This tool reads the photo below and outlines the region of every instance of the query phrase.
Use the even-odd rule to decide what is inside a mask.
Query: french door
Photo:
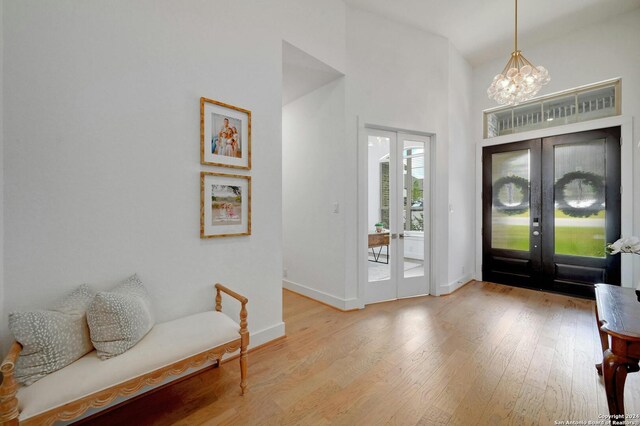
[[[606,243],[615,241],[620,235],[620,128],[611,128],[483,148],[483,280],[584,296],[593,296],[593,283],[620,284],[620,256],[609,256],[605,250]]]
[[[365,289],[365,303],[372,303],[406,297],[429,294],[429,269],[430,249],[429,245],[430,207],[430,141],[429,137],[371,129],[367,129],[367,209],[366,213],[367,233],[362,236],[367,252],[367,283]]]

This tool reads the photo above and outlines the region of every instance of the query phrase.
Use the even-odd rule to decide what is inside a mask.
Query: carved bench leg
[[[0,372],[2,375],[2,380],[0,383],[0,425],[14,426],[19,424],[19,412],[17,394],[17,383],[14,377],[15,364],[22,347],[19,343],[14,342],[11,347],[9,353],[0,365]]]
[[[241,382],[240,384],[241,390],[241,395],[244,395],[246,390],[247,384],[247,352],[246,347],[241,348],[240,359]]]
[[[3,365],[5,371],[2,371],[4,377],[0,389],[0,426],[15,426],[19,424],[19,420],[18,399],[16,398],[17,386],[13,376],[13,363],[11,366]]]
[[[241,391],[241,395],[245,395],[247,384],[247,349],[249,342],[249,332],[247,326],[247,317],[246,304],[243,303],[241,308],[240,319],[240,331],[241,337],[240,360],[241,384],[240,382]]]
[[[236,293],[230,290],[219,283],[215,285],[216,289],[216,304],[215,308],[219,313],[222,309],[221,302],[221,292],[224,292],[237,300],[241,303],[240,318],[240,328],[239,332],[241,337],[240,354],[239,359],[240,363],[241,383],[240,381],[241,395],[245,394],[247,386],[247,350],[249,343],[249,332],[247,322],[247,311],[246,306],[248,302],[247,298]]]

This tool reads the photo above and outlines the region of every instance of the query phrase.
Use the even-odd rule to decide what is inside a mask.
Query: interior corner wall
[[[4,4],[4,0],[0,0],[0,353],[4,354],[7,349],[6,342],[7,339],[3,337],[8,335],[7,322],[5,315],[4,278],[4,164],[4,155],[3,151],[4,143],[3,133],[4,126],[3,107],[4,103],[3,88],[3,77],[4,39],[3,35],[4,31],[3,16]]]
[[[472,68],[451,43],[449,49],[449,201],[449,244],[448,287],[445,292],[451,292],[470,280],[475,274],[475,247],[473,243],[475,239],[475,146],[471,134],[472,122],[471,118]]]
[[[634,222],[634,236],[640,232],[640,145],[640,133],[638,129],[638,121],[640,116],[640,57],[637,44],[640,39],[640,8],[612,19],[582,28],[550,41],[532,46],[523,45],[522,50],[533,63],[545,66],[551,73],[551,82],[541,90],[541,95],[552,93],[617,77],[622,77],[622,114],[634,119],[633,140],[624,142],[633,144],[634,184],[634,212],[622,212],[623,215],[632,215]],[[496,73],[502,69],[507,59],[508,52],[504,52],[504,56],[473,68],[473,105],[472,109],[473,139],[478,144],[482,142],[482,110],[497,106],[486,96],[486,89]],[[635,255],[634,286],[640,281],[640,259]]]
[[[282,4],[282,9],[274,19],[282,28],[282,38],[289,43],[344,74],[346,67],[346,7],[343,0],[279,0]]]
[[[75,286],[87,281],[101,290],[137,271],[152,295],[158,322],[213,308],[213,283],[220,282],[249,297],[249,323],[253,346],[283,334],[282,311],[281,130],[282,40],[285,33],[308,53],[340,57],[344,42],[332,34],[344,24],[344,7],[341,1],[285,0],[270,2],[205,1],[125,1],[95,2],[23,0],[4,3],[4,119],[5,309],[42,308]],[[252,110],[252,171],[200,166],[200,132],[199,99],[203,96]],[[199,234],[201,170],[252,176],[252,236],[201,240]],[[227,300],[223,309],[236,318],[238,306]]]
[[[441,286],[447,284],[448,246],[448,168],[449,160],[448,92],[449,42],[445,39],[355,8],[347,7],[347,142],[344,153],[347,165],[358,165],[358,125],[367,124],[435,134],[436,192],[432,201],[436,208],[434,220],[434,246],[436,258],[433,265],[436,285]],[[342,171],[345,188],[345,239],[347,298],[357,297],[358,287],[358,177],[356,167],[344,167]]]
[[[283,107],[282,153],[283,175],[283,266],[286,271],[284,287],[346,310],[344,275],[345,271],[344,216],[341,209],[344,204],[344,196],[341,170],[345,167],[343,155],[345,140],[345,82],[344,76],[323,86]]]

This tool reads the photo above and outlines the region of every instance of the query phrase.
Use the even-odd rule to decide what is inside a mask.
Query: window
[[[516,133],[597,119],[621,114],[621,104],[620,95],[621,79],[615,79],[546,96],[516,106],[495,108],[484,111],[484,139]]]

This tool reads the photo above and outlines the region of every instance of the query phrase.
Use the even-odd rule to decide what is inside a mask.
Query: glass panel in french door
[[[419,141],[403,140],[403,172],[402,229],[400,233],[404,235],[403,241],[404,247],[403,254],[404,278],[424,276],[425,250],[425,193],[424,189],[425,181],[425,141]]]
[[[390,156],[391,150],[391,139],[383,136],[368,135],[368,216],[367,220],[368,260],[368,281],[373,282],[389,280],[391,276],[392,253],[390,249],[391,172]]]

